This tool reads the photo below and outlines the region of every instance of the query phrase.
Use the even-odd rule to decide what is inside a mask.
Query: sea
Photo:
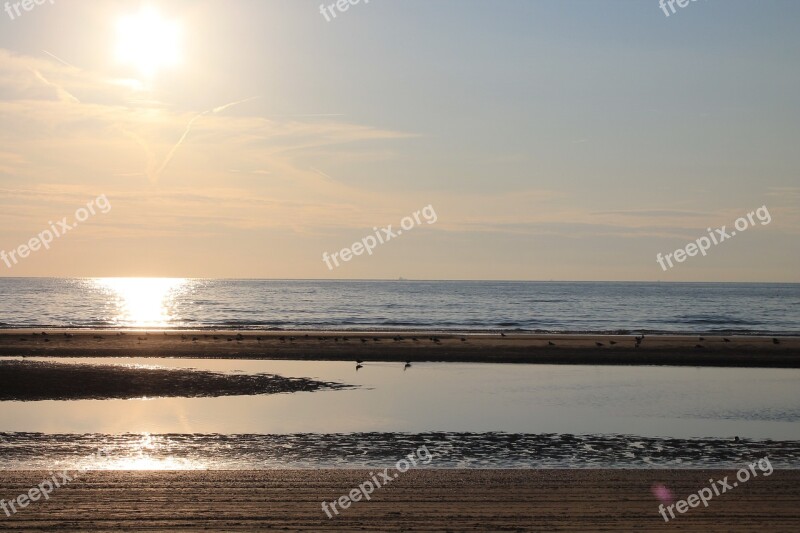
[[[490,331],[589,333],[704,333],[794,335],[800,333],[800,284],[752,283],[539,282],[471,281],[367,281],[231,280],[163,278],[0,278],[0,328],[40,328],[44,327],[202,329],[222,328],[278,330],[282,329]]]

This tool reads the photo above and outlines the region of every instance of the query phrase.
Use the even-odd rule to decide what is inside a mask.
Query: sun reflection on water
[[[161,436],[154,437],[149,433],[144,433],[138,441],[106,447],[101,454],[96,454],[84,461],[83,470],[118,470],[122,471],[137,470],[195,470],[208,469],[207,465],[195,459],[174,456],[174,445],[169,438]]]
[[[183,278],[96,278],[91,281],[100,289],[108,292],[116,308],[113,319],[116,324],[127,327],[167,327],[174,317],[173,310],[176,296],[188,287],[188,280]]]

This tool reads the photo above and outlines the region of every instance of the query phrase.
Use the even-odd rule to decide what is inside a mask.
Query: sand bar
[[[133,367],[113,365],[77,365],[13,359],[0,361],[0,401],[84,400],[125,399],[148,397],[209,397],[302,392],[348,388],[343,384],[323,382],[306,378],[296,378],[265,374],[245,375],[220,373],[196,370]]]
[[[0,333],[0,356],[107,357],[163,357],[314,360],[417,361],[623,365],[654,365],[800,368],[800,337],[718,336],[647,336],[638,344],[634,335],[585,335],[485,334],[465,335],[448,333],[392,332],[342,332],[294,331],[290,332],[226,331],[122,331],[54,330],[39,330],[5,330]]]

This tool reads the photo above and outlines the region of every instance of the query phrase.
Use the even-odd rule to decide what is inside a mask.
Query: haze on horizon
[[[0,263],[0,276],[142,276],[251,278],[624,280],[800,282],[800,31],[800,4],[791,0],[695,2],[666,18],[655,0],[526,2],[371,0],[325,21],[317,2],[302,0],[178,0],[148,2],[97,0],[90,2],[47,2],[13,19],[0,11],[0,250],[12,250],[101,194],[113,206],[10,269]],[[670,252],[766,204],[773,219],[663,273],[655,254]],[[438,219],[330,272],[322,258],[430,204]],[[159,16],[140,27],[135,17],[147,7]]]

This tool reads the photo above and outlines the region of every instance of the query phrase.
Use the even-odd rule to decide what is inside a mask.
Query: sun
[[[120,62],[137,67],[142,75],[152,78],[161,68],[177,65],[180,59],[180,46],[181,29],[177,23],[164,20],[154,8],[143,8],[139,13],[125,17],[119,20],[117,26],[117,58]]]

